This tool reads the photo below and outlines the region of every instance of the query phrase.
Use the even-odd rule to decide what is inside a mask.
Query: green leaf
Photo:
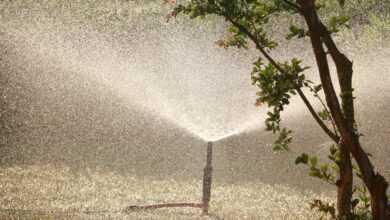
[[[314,156],[315,157],[311,157],[309,160],[310,165],[313,167],[315,167],[316,166],[318,162],[318,158]]]
[[[323,111],[319,112],[318,111],[318,115],[322,120],[327,121],[331,120],[331,116],[329,112],[328,111],[324,109]]]
[[[285,151],[289,150],[289,147],[288,147],[292,140],[292,137],[289,135],[293,132],[290,130],[285,129],[287,128],[283,128],[279,133],[277,140],[274,142],[273,149],[274,151],[278,151],[285,150]]]
[[[328,164],[322,164],[320,168],[321,172],[326,173],[328,172],[328,167],[329,169]]]
[[[327,27],[328,27],[328,31],[331,33],[335,33],[339,32],[339,28],[341,27],[345,27],[349,28],[348,22],[350,18],[348,16],[342,15],[340,16],[333,16],[329,19]]]
[[[307,164],[308,162],[309,157],[308,156],[306,153],[304,153],[302,154],[296,158],[295,163],[296,164]]]
[[[315,168],[311,167],[310,171],[309,172],[309,176],[313,177],[322,178],[322,176],[319,170]]]
[[[297,26],[293,24],[291,26],[290,24],[289,31],[290,31],[286,37],[287,40],[289,40],[295,37],[300,38],[302,38],[306,36],[305,31],[304,29]]]

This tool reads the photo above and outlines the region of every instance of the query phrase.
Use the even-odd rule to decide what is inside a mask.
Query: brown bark
[[[386,192],[388,185],[384,177],[374,171],[374,168],[367,154],[360,145],[359,138],[353,127],[354,121],[354,114],[352,90],[352,63],[342,54],[338,51],[330,36],[319,19],[314,6],[314,0],[299,0],[303,15],[309,28],[310,37],[320,75],[321,81],[323,86],[327,104],[338,128],[340,130],[342,141],[341,147],[352,153],[363,175],[363,180],[369,191],[371,196],[371,200],[372,212],[374,220],[387,220],[390,218],[386,213],[388,208]],[[339,102],[336,95],[330,75],[329,68],[325,51],[323,47],[323,41],[327,47],[332,57],[336,64],[340,86],[342,92],[343,112],[341,110]]]
[[[347,219],[350,219],[351,213],[351,202],[352,196],[353,178],[353,174],[352,165],[351,161],[350,154],[345,146],[339,146],[341,160],[338,165],[340,169],[340,179],[336,182],[337,188],[337,212],[339,217],[347,217]]]
[[[338,49],[326,28],[321,22],[320,25],[321,34],[324,42],[328,49],[330,54],[336,65],[342,96],[342,102],[343,109],[346,119],[347,126],[350,131],[355,130],[354,125],[355,121],[354,114],[354,101],[352,83],[352,74],[353,76],[352,62],[342,53]],[[389,210],[386,193],[388,185],[384,177],[379,174],[374,172],[366,153],[360,148],[359,137],[354,132],[353,138],[356,143],[358,143],[356,147],[361,149],[356,152],[367,156],[361,155],[359,156],[367,158],[362,160],[366,162],[360,166],[366,166],[365,170],[372,170],[365,173],[372,176],[370,180],[367,178],[366,183],[374,182],[369,189],[372,197],[372,202],[371,202],[374,218],[375,219],[389,219],[390,216],[385,217],[386,213],[386,209]]]
[[[315,24],[316,18],[313,9],[314,5],[303,10],[306,21],[309,27],[310,35],[312,46],[316,59],[320,74],[321,83],[324,89],[327,104],[337,126],[340,131],[340,125],[344,123],[345,120],[341,110],[337,96],[333,86],[326,54],[322,44],[321,38]],[[341,154],[341,160],[339,164],[340,170],[340,178],[337,182],[337,210],[339,216],[350,216],[351,212],[352,183],[353,180],[352,175],[352,167],[349,153],[345,145],[341,143],[339,146]]]

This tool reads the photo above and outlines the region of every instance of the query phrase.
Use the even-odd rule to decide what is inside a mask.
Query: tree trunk
[[[356,136],[352,138],[352,142],[347,144],[351,148],[351,152],[355,159],[361,171],[363,176],[363,180],[369,191],[371,196],[371,206],[373,218],[375,220],[390,220],[390,216],[388,214],[388,210],[389,208],[388,203],[388,199],[386,194],[387,192],[388,184],[384,177],[378,173],[375,172],[373,166],[366,153],[362,148],[358,139]]]
[[[347,151],[351,152],[357,163],[363,175],[363,180],[369,191],[371,196],[371,207],[374,220],[390,220],[390,218],[387,214],[388,208],[388,200],[386,194],[388,184],[383,176],[375,172],[367,153],[361,147],[358,136],[353,127],[353,116],[354,110],[353,106],[352,85],[352,63],[350,72],[343,62],[346,61],[334,56],[337,48],[334,44],[326,30],[324,31],[323,25],[318,17],[315,7],[315,0],[299,0],[303,15],[309,28],[310,37],[320,76],[325,95],[326,101],[330,111],[341,134],[341,142],[340,147]],[[322,43],[326,44],[332,57],[335,61],[338,69],[338,75],[342,93],[343,111],[342,111],[330,76],[330,72],[326,54]]]
[[[340,179],[336,182],[337,188],[337,213],[339,218],[345,217],[350,220],[351,214],[352,189],[353,185],[353,173],[351,159],[349,152],[345,146],[339,146],[340,154],[340,161],[338,165],[340,169]]]

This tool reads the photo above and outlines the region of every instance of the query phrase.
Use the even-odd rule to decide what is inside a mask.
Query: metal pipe
[[[212,164],[212,150],[213,144],[212,142],[208,142],[207,145],[207,150],[206,165],[204,169],[203,184],[203,194],[202,198],[203,210],[203,214],[208,214],[209,206],[211,195],[212,175],[212,169],[213,171]]]

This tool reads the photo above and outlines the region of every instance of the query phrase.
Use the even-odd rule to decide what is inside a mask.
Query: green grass
[[[308,208],[308,201],[315,197],[324,197],[308,192],[301,192],[282,185],[270,185],[259,183],[248,183],[241,185],[233,185],[216,182],[212,188],[211,216],[201,216],[201,210],[190,208],[171,208],[152,211],[141,211],[129,213],[121,212],[125,207],[131,205],[141,205],[168,202],[199,202],[201,194],[201,180],[176,181],[172,179],[158,180],[147,178],[137,178],[133,176],[123,176],[112,173],[103,173],[96,171],[74,172],[67,168],[57,168],[50,166],[32,166],[16,167],[0,168],[0,210],[0,218],[9,217],[31,219],[98,219],[183,219],[297,219],[301,220],[310,219],[317,219],[317,215]]]

